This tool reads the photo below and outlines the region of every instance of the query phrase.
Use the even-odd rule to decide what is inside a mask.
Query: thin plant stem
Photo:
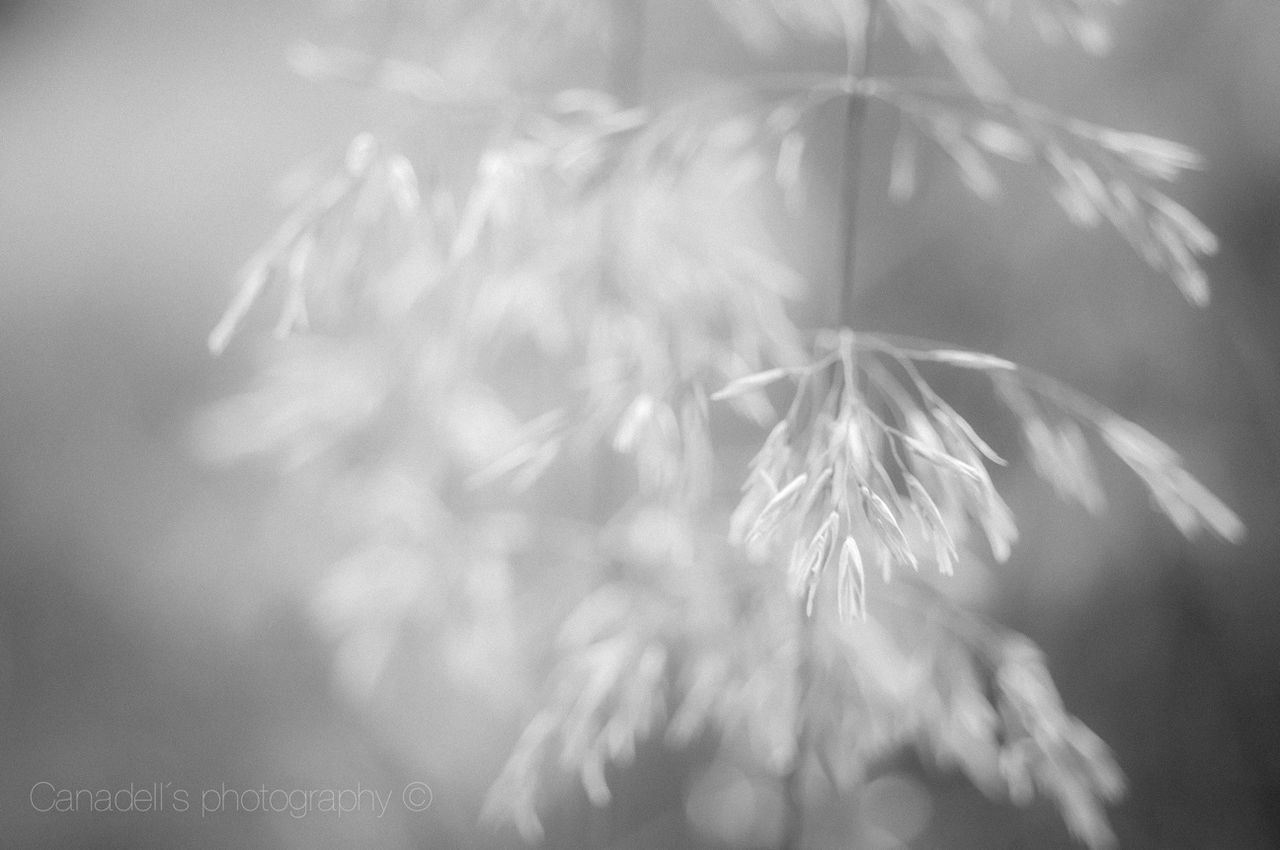
[[[643,79],[643,59],[646,16],[646,3],[642,0],[615,0],[612,9],[610,44],[611,50],[608,73],[611,93],[625,106],[638,105]]]
[[[624,106],[637,106],[641,98],[646,9],[645,0],[614,0],[610,9],[611,18],[608,45],[611,54],[607,57],[607,73],[610,92]],[[591,521],[603,526],[611,514],[611,507],[617,499],[616,487],[612,485],[623,473],[610,446],[602,445],[595,450],[593,463],[588,471],[584,492],[589,494],[590,502],[587,508]],[[610,231],[615,239],[621,237],[615,224]],[[600,274],[614,274],[616,269],[602,268]]]
[[[611,25],[608,44],[607,71],[610,92],[624,106],[636,106],[640,101],[643,61],[645,12],[645,0],[614,0],[611,7]],[[592,522],[599,528],[607,524],[616,496],[616,482],[621,473],[616,459],[608,445],[600,445],[594,451],[594,461],[586,473],[587,479],[584,491],[592,496],[587,508]],[[602,847],[610,845],[615,826],[610,808],[600,809],[592,806],[586,827],[592,845]],[[617,570],[618,566],[615,561],[608,566],[609,571]],[[601,269],[603,275],[611,272],[607,269]]]
[[[857,276],[856,225],[860,194],[862,149],[865,143],[868,100],[856,91],[855,82],[869,75],[878,4],[875,0],[869,0],[863,35],[857,51],[850,42],[847,57],[847,73],[850,91],[847,101],[843,134],[844,146],[840,177],[841,193],[838,238],[842,241],[837,316],[840,326],[850,326]],[[814,628],[807,598],[801,598],[798,603],[796,723],[797,727],[797,744],[794,760],[784,779],[785,816],[781,847],[785,850],[801,850],[804,840],[805,802],[804,771],[813,747],[813,731],[809,716],[810,691],[817,671],[814,656]]]
[[[858,93],[856,83],[869,75],[874,41],[873,33],[877,18],[878,2],[870,0],[867,11],[866,26],[859,54],[850,49],[847,60],[850,94],[847,99],[844,132],[844,154],[841,165],[841,199],[838,236],[842,241],[843,251],[837,316],[841,326],[852,326],[854,297],[857,283],[857,246],[856,233],[858,209],[860,199],[862,151],[865,145],[867,118],[870,101]]]
[[[797,693],[796,698],[797,738],[793,761],[784,779],[784,821],[781,847],[785,850],[800,850],[803,845],[805,806],[804,769],[812,744],[812,731],[808,716],[809,691],[814,677],[815,669],[813,657],[813,629],[805,598],[799,600],[799,612],[797,642]]]

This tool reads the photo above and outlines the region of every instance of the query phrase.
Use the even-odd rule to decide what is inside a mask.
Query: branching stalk
[[[850,93],[847,99],[843,134],[844,148],[841,164],[841,193],[838,237],[841,241],[840,285],[837,314],[839,326],[851,326],[857,267],[856,230],[861,178],[860,174],[869,101],[854,91],[856,81],[869,75],[878,6],[877,0],[870,0],[859,50],[849,43],[847,61]],[[796,721],[798,728],[794,760],[784,780],[786,813],[781,846],[786,850],[800,850],[803,846],[805,811],[804,771],[812,746],[812,730],[809,718],[809,695],[815,675],[813,623],[808,599],[802,597],[798,602]]]

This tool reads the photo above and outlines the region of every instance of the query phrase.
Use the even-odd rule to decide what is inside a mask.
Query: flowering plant
[[[1213,234],[1158,186],[1200,163],[1184,145],[1075,120],[1015,95],[985,49],[991,30],[1025,15],[1040,35],[1100,52],[1109,45],[1105,0],[711,0],[718,15],[750,46],[766,51],[793,40],[844,44],[845,73],[750,78],[657,104],[633,104],[639,2],[492,1],[433,8],[400,3],[391,32],[446,18],[454,38],[432,46],[433,63],[303,44],[292,59],[311,78],[363,84],[398,105],[396,125],[359,134],[340,155],[318,156],[289,181],[292,211],[246,269],[240,291],[209,341],[220,352],[270,288],[281,292],[277,337],[257,387],[209,414],[206,446],[223,459],[270,454],[326,494],[351,546],[315,592],[316,622],[334,643],[338,678],[353,699],[365,698],[383,674],[406,618],[433,617],[465,667],[519,668],[517,602],[522,566],[568,560],[589,565],[586,590],[573,581],[546,695],[493,787],[486,809],[536,839],[558,775],[577,776],[593,804],[610,803],[609,771],[633,759],[639,741],[659,736],[679,747],[710,735],[720,757],[747,761],[775,783],[784,805],[771,833],[786,847],[801,847],[813,783],[853,796],[882,759],[904,748],[963,771],[985,793],[1025,803],[1039,793],[1055,801],[1072,833],[1094,848],[1114,844],[1104,807],[1122,796],[1125,781],[1106,745],[1066,711],[1032,642],[969,611],[950,594],[947,577],[982,559],[1007,560],[1017,544],[1017,521],[990,473],[1007,462],[937,386],[947,370],[979,376],[991,400],[1018,421],[1030,466],[1062,496],[1098,513],[1107,503],[1093,455],[1103,447],[1133,471],[1181,532],[1239,540],[1244,530],[1236,515],[1185,471],[1177,454],[1152,434],[1055,379],[988,353],[856,329],[854,233],[868,104],[887,104],[897,115],[888,193],[904,204],[919,190],[921,165],[932,145],[980,200],[999,198],[1001,163],[1040,170],[1071,222],[1086,228],[1106,222],[1197,305],[1209,299],[1201,259],[1217,250]],[[790,268],[770,233],[768,206],[805,210],[806,151],[830,108],[844,108],[840,314],[833,327],[801,328],[792,308],[816,289]],[[425,122],[453,122],[462,154],[474,176],[455,180],[403,141]],[[555,82],[554,60],[573,48],[615,57],[613,93]],[[942,70],[935,76],[877,76],[871,48],[893,37]],[[724,451],[747,428],[761,440],[744,470]],[[577,507],[565,492],[591,494]],[[722,485],[743,481],[736,499]]]

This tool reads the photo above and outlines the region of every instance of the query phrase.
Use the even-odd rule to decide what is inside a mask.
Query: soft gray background
[[[209,472],[192,460],[188,426],[199,407],[244,385],[252,363],[243,353],[212,361],[203,342],[228,295],[227,280],[276,220],[268,188],[301,155],[348,138],[361,119],[356,96],[293,78],[282,58],[297,35],[329,38],[311,3],[59,2],[0,3],[0,753],[0,832],[9,846],[492,847],[512,840],[474,825],[479,797],[517,730],[510,715],[429,676],[370,718],[331,700],[324,649],[311,639],[299,610],[315,567],[266,504],[272,478],[262,471]],[[1204,150],[1210,166],[1176,191],[1224,238],[1224,253],[1210,263],[1216,303],[1196,313],[1113,236],[1072,232],[1036,184],[1011,181],[1006,207],[987,211],[942,173],[916,205],[895,210],[882,200],[884,177],[870,164],[861,229],[863,327],[917,333],[978,346],[1050,371],[1095,394],[1181,448],[1191,469],[1244,515],[1252,534],[1244,547],[1186,543],[1146,509],[1140,489],[1114,474],[1117,508],[1099,524],[1056,504],[1040,485],[1013,480],[1027,542],[993,584],[992,610],[1043,643],[1067,703],[1115,747],[1134,789],[1115,817],[1125,847],[1251,848],[1280,845],[1280,652],[1277,499],[1280,399],[1276,378],[1280,212],[1280,7],[1266,0],[1135,0],[1117,16],[1117,50],[1102,63],[1014,41],[1001,54],[1021,90],[1093,120],[1174,137]],[[107,789],[169,781],[176,787],[397,787],[412,778],[431,783],[437,802],[422,816],[290,819],[286,816],[38,815],[26,801],[33,782]],[[932,826],[913,847],[1069,847],[1053,811],[996,808],[948,777],[926,773],[935,792]],[[649,94],[672,91],[692,75],[733,73],[749,60],[690,3],[653,2],[642,86]],[[558,842],[656,846],[679,839],[668,815],[680,760],[656,756],[626,781],[638,801],[604,826],[571,804],[556,824]],[[790,225],[797,257],[826,256],[833,200],[816,191],[809,217]],[[819,146],[814,167],[830,169],[836,154]],[[829,57],[777,58],[813,67]]]

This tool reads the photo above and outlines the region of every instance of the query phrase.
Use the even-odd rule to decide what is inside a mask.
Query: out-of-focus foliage
[[[1017,541],[1015,519],[987,467],[1006,463],[920,371],[925,364],[983,374],[1022,428],[1032,466],[1062,495],[1098,512],[1105,502],[1084,428],[1134,470],[1178,529],[1240,539],[1244,526],[1156,437],[1058,382],[991,355],[833,328],[810,334],[794,325],[786,302],[814,295],[773,249],[766,212],[778,187],[793,208],[803,206],[804,154],[820,107],[880,100],[903,116],[890,170],[890,192],[902,202],[914,195],[920,139],[933,141],[979,198],[998,198],[994,158],[1040,167],[1073,223],[1090,227],[1105,219],[1198,305],[1208,298],[1198,258],[1216,251],[1216,239],[1190,212],[1148,184],[1173,179],[1199,160],[1184,146],[1066,118],[1014,95],[985,50],[993,20],[1010,16],[1012,4],[992,3],[985,13],[951,0],[714,3],[750,43],[770,47],[787,38],[840,40],[864,64],[885,20],[913,51],[944,58],[947,77],[883,78],[868,72],[699,92],[677,103],[625,108],[607,93],[579,87],[523,88],[522,74],[543,73],[559,33],[618,49],[617,4],[493,3],[458,9],[438,65],[305,45],[294,64],[314,78],[356,82],[414,103],[406,126],[359,134],[340,159],[320,160],[300,179],[290,214],[244,272],[241,290],[209,342],[219,352],[270,289],[279,293],[278,346],[255,389],[210,414],[204,444],[218,458],[271,454],[327,494],[349,550],[317,590],[314,619],[336,646],[335,669],[347,694],[371,693],[410,620],[423,615],[450,639],[457,668],[517,666],[516,565],[577,545],[595,563],[599,588],[579,603],[564,628],[549,692],[492,793],[489,811],[509,815],[532,837],[558,776],[576,776],[594,804],[609,803],[608,767],[628,764],[641,740],[661,733],[678,746],[705,735],[757,765],[792,797],[784,841],[798,842],[805,806],[791,792],[815,775],[850,795],[882,759],[905,747],[964,770],[982,790],[1026,804],[1036,793],[1055,801],[1072,832],[1094,848],[1115,843],[1103,810],[1124,788],[1107,746],[1065,710],[1036,649],[962,610],[936,578],[916,576],[923,561],[945,577],[986,555],[1004,561]],[[481,121],[469,185],[449,188],[408,154],[413,121]],[[713,396],[769,431],[733,512],[716,459]],[[1095,3],[1028,4],[1037,30],[1101,51],[1107,43]],[[595,494],[581,517],[555,514],[565,482]],[[794,378],[787,413],[778,423],[767,387]],[[611,450],[633,461],[621,474],[599,462]],[[976,529],[988,540],[985,554],[968,543]]]

